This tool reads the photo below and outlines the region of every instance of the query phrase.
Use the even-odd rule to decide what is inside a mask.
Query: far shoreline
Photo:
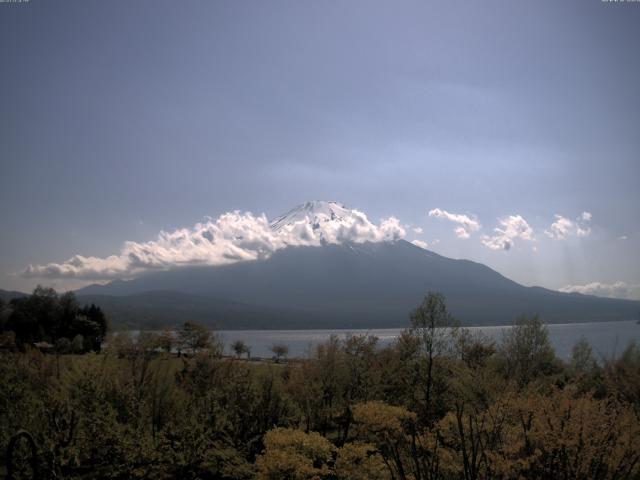
[[[204,326],[213,331],[222,332],[255,332],[298,331],[305,332],[312,331],[317,332],[328,331],[326,332],[339,331],[347,333],[353,331],[394,330],[400,330],[410,328],[410,324],[399,326],[390,326],[384,327],[380,326],[364,327],[321,327],[281,328],[222,328],[212,325],[204,324]],[[567,322],[546,322],[542,320],[543,324],[549,326],[574,325],[610,324],[630,322],[637,323],[639,321],[633,318],[628,319],[602,320]],[[154,332],[159,331],[165,327],[175,328],[179,325],[164,325],[151,328],[111,328],[111,333],[128,332]],[[511,323],[473,324],[460,324],[459,328],[496,328],[511,327],[515,325],[515,321]]]

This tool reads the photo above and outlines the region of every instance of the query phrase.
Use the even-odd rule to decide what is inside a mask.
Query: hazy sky
[[[30,264],[62,263],[74,255],[105,257],[120,252],[126,241],[144,242],[156,239],[161,229],[168,232],[234,210],[264,213],[271,218],[308,199],[336,200],[364,212],[374,224],[392,215],[405,227],[407,240],[420,240],[440,254],[482,262],[520,283],[555,288],[599,282],[602,290],[615,283],[619,296],[640,296],[640,2],[609,3],[598,0],[560,1],[387,2],[361,1],[67,1],[31,0],[25,3],[0,3],[0,204],[3,212],[0,240],[0,288],[27,290],[39,282],[62,288],[77,287],[91,279],[26,278],[19,273]]]

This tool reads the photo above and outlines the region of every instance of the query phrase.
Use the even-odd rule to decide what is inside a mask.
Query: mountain
[[[640,302],[595,297],[557,292],[538,287],[525,287],[510,280],[486,266],[472,261],[451,259],[418,247],[404,240],[369,242],[347,241],[337,242],[322,241],[320,246],[291,246],[278,250],[267,258],[214,267],[192,267],[149,273],[129,281],[117,280],[105,285],[93,285],[77,291],[80,301],[93,301],[102,306],[115,322],[138,326],[179,323],[190,318],[225,329],[264,328],[374,328],[407,326],[410,312],[430,290],[443,293],[453,314],[465,324],[508,324],[521,314],[540,314],[545,322],[571,322],[615,320],[633,318],[640,309]],[[308,223],[314,232],[329,232],[335,223],[348,224],[358,214],[335,202],[308,202],[288,212],[270,224],[275,232],[295,223]]]
[[[21,297],[28,296],[28,294],[22,292],[16,291],[9,291],[0,289],[0,299],[7,302],[15,298],[19,298]]]
[[[77,297],[82,304],[98,304],[107,314],[115,328],[146,329],[159,329],[168,325],[173,325],[188,320],[210,325],[215,328],[254,329],[283,329],[292,328],[297,325],[296,321],[299,317],[296,313],[263,306],[259,306],[173,291],[146,291],[146,292],[123,296],[92,294],[84,294]]]
[[[280,231],[284,228],[293,224],[300,222],[309,223],[314,230],[322,230],[322,226],[334,222],[342,222],[355,218],[354,211],[335,201],[309,201],[294,208],[278,218],[270,224],[271,228],[276,232]]]

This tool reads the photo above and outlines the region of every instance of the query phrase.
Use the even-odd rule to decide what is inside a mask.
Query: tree
[[[344,359],[348,377],[347,386],[347,395],[350,403],[354,403],[357,401],[367,401],[375,392],[375,370],[378,365],[376,365],[376,350],[378,343],[378,337],[371,335],[348,335],[343,344]]]
[[[103,339],[100,326],[98,323],[92,320],[82,313],[78,313],[71,322],[71,331],[74,333],[81,334],[84,338],[85,344],[86,346],[85,351],[93,350],[94,351],[99,351],[101,347],[101,343]]]
[[[571,373],[581,375],[588,374],[594,371],[597,367],[597,363],[593,355],[593,351],[591,346],[583,336],[572,348],[570,363],[570,367]]]
[[[73,292],[67,292],[59,296],[57,311],[57,318],[55,324],[54,330],[52,333],[54,337],[63,337],[72,338],[74,333],[83,333],[74,331],[74,322],[77,316],[80,314],[78,302]]]
[[[167,353],[170,353],[174,345],[175,341],[174,332],[168,327],[164,327],[158,338],[158,347]]]
[[[231,345],[231,347],[234,352],[238,358],[242,355],[246,353],[248,358],[249,358],[250,354],[250,349],[243,340],[238,339],[234,341]]]
[[[557,367],[555,353],[549,339],[548,329],[541,321],[537,315],[530,317],[522,316],[517,319],[515,325],[504,333],[500,350],[503,358],[505,371],[508,377],[516,380],[521,387],[537,377],[552,374]]]
[[[633,404],[640,418],[640,345],[634,341],[632,341],[617,360],[613,361],[610,360],[605,362],[604,369],[606,374],[604,386],[608,392],[621,400]]]
[[[351,415],[349,411],[350,402],[345,394],[348,380],[344,353],[341,340],[335,335],[331,335],[327,340],[315,347],[312,361],[303,361],[299,368],[294,368],[291,381],[293,394],[301,400],[307,429],[313,429],[324,435],[338,427],[342,427],[342,433],[339,434],[338,444],[346,437],[351,419]]]
[[[494,342],[489,341],[480,334],[473,334],[467,329],[461,329],[457,341],[457,349],[461,360],[469,367],[473,369],[478,369],[485,366],[488,360],[495,354],[496,350]]]
[[[31,296],[26,300],[30,303],[30,308],[34,315],[39,318],[40,322],[46,331],[50,331],[55,328],[56,317],[59,313],[59,297],[57,293],[53,288],[45,287],[38,285],[34,290]]]
[[[78,313],[88,319],[93,324],[90,328],[92,349],[95,351],[100,351],[101,345],[108,331],[108,321],[103,311],[98,306],[91,304],[90,306],[86,306],[80,309]]]
[[[285,357],[287,356],[289,352],[289,348],[287,345],[283,344],[276,344],[272,345],[271,350],[276,356],[276,362],[280,361],[281,357]]]
[[[16,336],[14,331],[8,330],[9,331],[4,331],[0,333],[0,347],[6,348],[11,350],[15,349],[16,345]]]
[[[85,347],[84,342],[84,338],[81,334],[77,334],[73,339],[71,343],[71,348],[72,352],[77,354],[79,353],[83,353]]]
[[[4,331],[5,330],[5,326],[10,315],[10,309],[8,304],[1,298],[0,299],[0,333]]]
[[[186,321],[178,332],[179,345],[181,349],[189,352],[194,353],[201,349],[205,349],[211,347],[211,331],[204,326],[194,322]]]
[[[487,477],[502,478],[551,478],[596,479],[637,478],[640,473],[640,423],[629,405],[610,399],[597,400],[587,394],[577,398],[574,388],[567,388],[563,390],[553,389],[545,395],[538,394],[529,396],[514,395],[504,408],[508,411],[500,428],[501,443],[489,454],[489,462],[494,474]]]
[[[410,471],[412,467],[412,441],[408,433],[415,430],[416,415],[402,407],[392,406],[378,400],[365,403],[357,404],[353,407],[353,413],[355,425],[354,429],[356,438],[374,445],[384,458],[392,478],[405,479],[411,478]]]
[[[99,351],[107,331],[107,320],[100,308],[93,305],[80,308],[74,293],[69,291],[59,296],[53,289],[37,286],[29,297],[16,298],[11,301],[11,308],[0,311],[0,332],[4,329],[15,331],[17,347],[23,348],[25,344],[31,344],[35,342],[44,341],[54,344],[61,337],[72,338],[76,335],[82,335],[86,344],[85,351],[93,350]]]
[[[264,440],[265,448],[264,453],[256,459],[257,480],[329,480],[332,473],[328,463],[333,459],[334,447],[327,439],[315,432],[306,433],[300,430],[281,428],[276,428],[266,433]]]
[[[348,443],[338,449],[334,469],[337,480],[386,480],[391,479],[390,473],[386,466],[383,458],[373,445],[365,443]]]
[[[65,354],[70,353],[72,349],[72,346],[71,341],[67,338],[65,337],[61,337],[56,341],[55,345],[55,349],[56,353],[61,354]]]
[[[422,390],[423,398],[422,417],[425,422],[430,423],[434,420],[434,388],[438,374],[436,363],[438,357],[453,351],[454,341],[458,331],[458,324],[447,309],[444,296],[439,293],[428,293],[422,302],[411,315],[411,325],[409,332],[417,340],[420,350],[420,356],[416,365],[416,383]]]

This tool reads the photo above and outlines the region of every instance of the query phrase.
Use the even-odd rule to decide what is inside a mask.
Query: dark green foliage
[[[6,332],[13,332],[16,347],[22,350],[27,346],[43,341],[55,346],[58,340],[64,338],[68,340],[81,336],[73,352],[99,351],[108,329],[106,317],[100,308],[92,304],[87,306],[80,307],[73,293],[69,292],[59,295],[52,289],[38,286],[30,296],[13,298],[8,305],[0,306],[0,335],[6,336]]]
[[[213,353],[217,355],[222,355],[222,345],[220,339],[206,327],[195,322],[187,321],[182,325],[178,331],[178,347],[181,352],[194,353],[204,349],[208,349]]]
[[[531,317],[523,316],[519,317],[512,329],[508,330],[505,334],[500,351],[505,371],[508,377],[515,379],[522,387],[537,377],[544,376],[549,376],[560,371],[558,362],[550,342],[547,328],[536,315]]]
[[[271,350],[274,354],[276,357],[276,361],[280,361],[281,357],[285,357],[288,355],[289,349],[287,345],[283,344],[275,344],[271,346]]]
[[[12,436],[7,447],[7,480],[12,480],[22,478],[38,478],[39,474],[39,469],[37,451],[37,446],[31,434],[25,430],[21,430]]]
[[[246,354],[249,359],[250,355],[250,348],[246,345],[244,341],[240,340],[237,340],[233,342],[232,341],[231,348],[238,358],[242,356],[244,354]]]

